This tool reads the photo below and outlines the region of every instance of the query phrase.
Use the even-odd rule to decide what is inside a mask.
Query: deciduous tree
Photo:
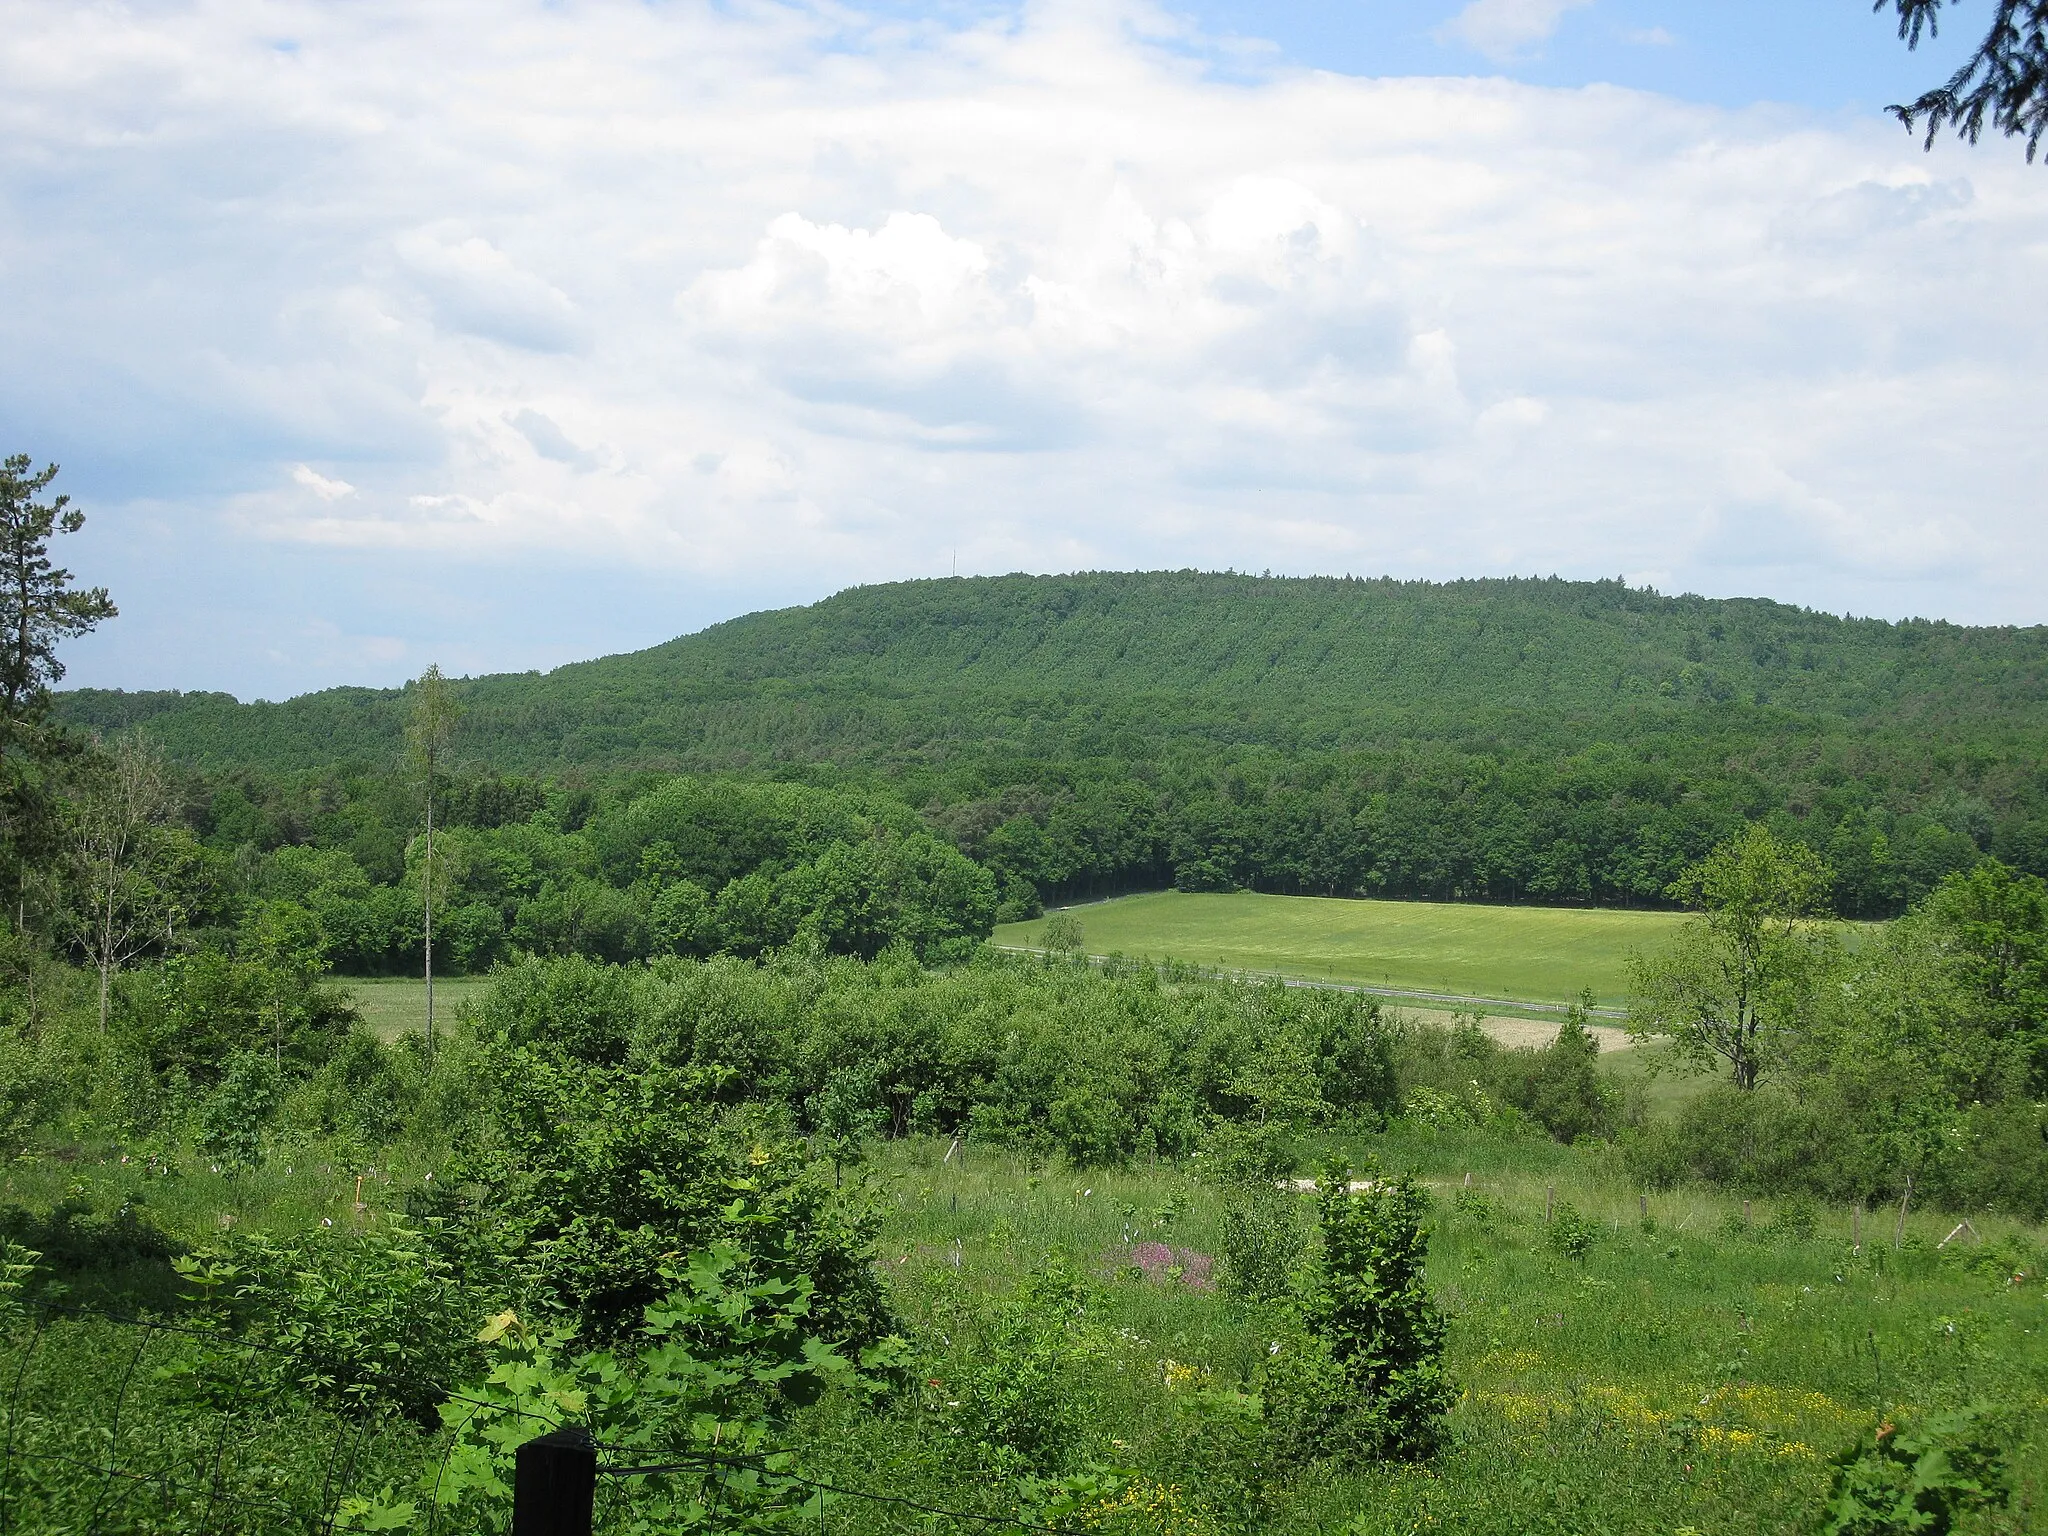
[[[184,910],[183,893],[192,881],[198,852],[188,832],[173,823],[179,804],[159,751],[146,739],[132,735],[117,739],[111,751],[86,757],[65,801],[71,933],[98,973],[98,1016],[102,1032],[107,1028],[111,981],[126,963],[159,942],[169,946]]]
[[[438,666],[431,664],[413,686],[412,706],[405,732],[410,763],[423,780],[425,819],[422,878],[426,1041],[431,1054],[434,1040],[433,946],[433,919],[435,902],[434,817],[437,776],[454,735],[460,709]]]
[[[1833,946],[1830,931],[1816,919],[1826,912],[1832,876],[1820,857],[1802,844],[1782,841],[1757,822],[1693,867],[1669,888],[1671,897],[1699,911],[1662,953],[1632,958],[1629,1028],[1636,1037],[1669,1034],[1688,1063],[1703,1071],[1725,1060],[1738,1089],[1751,1090],[1782,1061],[1813,984]]]

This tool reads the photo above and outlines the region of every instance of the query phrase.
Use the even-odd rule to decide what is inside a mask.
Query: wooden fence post
[[[1545,1219],[1547,1224],[1554,1216],[1554,1198],[1555,1192],[1554,1185],[1546,1185],[1546,1202]]]
[[[1859,1200],[1852,1206],[1852,1251],[1860,1254],[1861,1244],[1861,1232],[1864,1210],[1863,1202]]]
[[[592,1536],[597,1452],[587,1429],[561,1428],[519,1445],[516,1450],[512,1536]]]
[[[1902,1245],[1903,1231],[1912,1189],[1912,1178],[1909,1173],[1906,1178],[1895,1229],[1894,1248],[1896,1252]]]

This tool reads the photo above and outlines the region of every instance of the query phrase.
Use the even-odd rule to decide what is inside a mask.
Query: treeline
[[[1637,906],[1670,906],[1669,887],[1685,869],[1755,819],[1826,852],[1834,873],[1832,906],[1843,917],[1889,917],[1931,890],[1943,877],[1993,855],[2021,868],[2048,867],[2048,846],[2033,842],[2033,823],[2000,823],[1983,801],[1953,794],[1917,810],[1896,811],[1864,781],[1846,777],[1791,804],[1758,774],[1696,775],[1606,747],[1555,760],[1417,748],[1290,760],[1264,755],[1184,775],[1168,762],[1140,779],[1078,774],[982,799],[932,806],[928,819],[1001,877],[1007,900],[1022,900],[1026,885],[1043,901],[1166,885],[1189,891],[1247,889],[1288,894]]]
[[[448,849],[437,887],[446,964],[473,972],[520,951],[629,959],[658,954],[757,953],[813,921],[832,948],[865,954],[899,938],[923,951],[1066,899],[1133,889],[1258,890],[1294,894],[1663,906],[1681,872],[1760,815],[1786,837],[1823,849],[1832,868],[1831,909],[1848,917],[1889,916],[2005,844],[1952,831],[1936,818],[1868,813],[1847,792],[1796,817],[1724,780],[1711,797],[1688,779],[1601,750],[1549,765],[1416,752],[1303,763],[1263,762],[1189,781],[1083,778],[913,809],[881,781],[856,789],[735,778],[640,774],[543,779],[460,772],[437,783],[436,812]],[[328,956],[347,974],[415,970],[421,957],[423,788],[401,772],[186,774],[179,794],[185,820],[210,859],[217,898],[194,909],[286,901],[316,913]]]
[[[1766,602],[1663,597],[1614,582],[1500,581],[1435,584],[1170,573],[926,582],[853,590],[809,608],[754,615],[648,651],[533,675],[476,678],[451,685],[465,712],[456,758],[474,782],[517,773],[536,783],[601,785],[644,770],[788,780],[891,798],[997,875],[1007,917],[1041,901],[1155,886],[1510,901],[1658,904],[1675,875],[1747,822],[1763,819],[1829,855],[1843,915],[1892,915],[1980,856],[2048,874],[2048,640],[2041,631],[1849,620]],[[259,786],[304,776],[373,781],[400,760],[409,692],[347,689],[277,704],[241,705],[221,695],[66,694],[63,718],[107,733],[141,728],[210,782]]]

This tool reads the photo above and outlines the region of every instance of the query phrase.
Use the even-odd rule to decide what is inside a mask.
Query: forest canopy
[[[1663,904],[1677,875],[1750,821],[1765,820],[1825,854],[1836,875],[1832,904],[1846,916],[1890,915],[1987,854],[2028,872],[2048,872],[2048,631],[1843,618],[1761,600],[1661,596],[1617,581],[1491,580],[1443,584],[1170,572],[930,581],[853,589],[813,606],[752,615],[651,649],[536,674],[484,676],[451,684],[464,712],[453,794],[477,797],[470,821],[499,818],[490,798],[558,789],[585,802],[636,791],[655,773],[800,781],[906,807],[937,837],[993,871],[1009,916],[1069,896],[1157,886],[1566,903]],[[75,691],[58,696],[60,718],[108,734],[137,727],[203,780],[210,842],[274,847],[341,819],[361,830],[401,754],[409,691],[348,688],[252,705],[221,695]]]

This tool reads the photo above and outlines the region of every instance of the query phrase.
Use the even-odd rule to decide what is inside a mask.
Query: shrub
[[[225,1172],[240,1173],[262,1165],[265,1130],[278,1103],[281,1085],[279,1072],[270,1055],[245,1050],[235,1055],[212,1094],[202,1103],[199,1113],[199,1144],[202,1152],[217,1159]]]
[[[1200,1157],[1202,1171],[1207,1177],[1225,1186],[1268,1188],[1295,1169],[1298,1156],[1293,1137],[1284,1125],[1216,1120],[1207,1131]]]
[[[1813,1241],[1818,1235],[1820,1220],[1819,1208],[1811,1198],[1795,1196],[1781,1202],[1765,1230],[1772,1237],[1794,1241]]]
[[[1373,1177],[1362,1190],[1351,1191],[1345,1167],[1326,1168],[1319,1197],[1320,1247],[1299,1306],[1308,1337],[1276,1356],[1268,1373],[1266,1398],[1276,1449],[1286,1460],[1305,1461],[1328,1457],[1355,1462],[1376,1458],[1415,1459],[1431,1454],[1441,1442],[1453,1391],[1443,1364],[1446,1322],[1424,1286],[1426,1195],[1408,1178]]]
[[[435,1240],[462,1269],[515,1287],[524,1304],[571,1314],[599,1344],[623,1337],[665,1289],[663,1273],[676,1254],[730,1242],[759,1262],[810,1276],[817,1289],[810,1313],[815,1327],[829,1337],[867,1342],[887,1331],[880,1281],[870,1266],[875,1215],[864,1201],[840,1197],[795,1141],[745,1106],[723,1107],[716,1094],[730,1074],[721,1069],[615,1066],[631,1021],[630,977],[568,959],[519,973],[523,999],[501,983],[484,1010],[475,1065],[483,1101],[462,1129],[443,1194],[420,1211],[452,1218]],[[578,996],[571,982],[580,967],[613,993]]]
[[[302,1241],[280,1243],[259,1235],[241,1235],[173,1263],[190,1286],[217,1297],[223,1321],[267,1348],[263,1360],[278,1363],[295,1384],[317,1398],[352,1407],[393,1410],[430,1423],[436,1406],[476,1362],[475,1332],[487,1309],[480,1297],[459,1285],[451,1266],[424,1244],[421,1232],[394,1221],[388,1228],[354,1232],[315,1232]]]
[[[1601,1236],[1601,1229],[1598,1223],[1584,1217],[1568,1202],[1558,1202],[1546,1226],[1545,1240],[1553,1250],[1574,1261],[1582,1261]]]
[[[1234,1195],[1224,1211],[1221,1253],[1223,1262],[1222,1291],[1234,1300],[1255,1304],[1280,1299],[1290,1292],[1294,1272],[1305,1250],[1307,1238],[1299,1219],[1299,1197],[1270,1189],[1249,1188]]]
[[[857,1393],[873,1390],[900,1359],[901,1341],[883,1340],[854,1359],[836,1352],[812,1327],[813,1286],[807,1274],[759,1264],[731,1245],[717,1245],[666,1268],[667,1296],[647,1309],[628,1351],[570,1354],[567,1335],[532,1329],[511,1310],[493,1318],[478,1339],[498,1357],[494,1369],[439,1409],[453,1439],[444,1465],[427,1470],[420,1489],[443,1510],[459,1514],[458,1529],[508,1529],[517,1446],[550,1425],[578,1424],[637,1464],[689,1464],[685,1473],[626,1474],[604,1480],[630,1512],[632,1528],[653,1531],[814,1529],[818,1504],[808,1485],[785,1478],[790,1456],[774,1447],[793,1409],[808,1405],[835,1383]],[[391,1529],[417,1513],[416,1506],[393,1505]]]
[[[1912,1430],[1900,1430],[1888,1422],[1837,1458],[1828,1503],[1816,1530],[1819,1536],[1946,1536],[1966,1511],[2004,1506],[2011,1495],[1994,1414],[1980,1405],[1931,1416]]]
[[[1503,1090],[1509,1101],[1540,1124],[1556,1139],[1569,1145],[1582,1138],[1612,1135],[1616,1124],[1616,1093],[1597,1074],[1598,1041],[1587,1028],[1590,998],[1572,1006],[1554,1042],[1538,1051],[1515,1054]]]
[[[1485,1234],[1491,1234],[1498,1231],[1503,1221],[1503,1213],[1498,1202],[1480,1190],[1462,1187],[1454,1198],[1454,1211],[1471,1222],[1476,1229]]]
[[[1089,1288],[1060,1262],[1050,1261],[1030,1274],[1016,1296],[999,1305],[984,1323],[981,1345],[956,1367],[955,1398],[948,1399],[961,1432],[962,1449],[981,1469],[1002,1475],[1041,1474],[1058,1469],[1086,1417],[1086,1404],[1071,1373],[1075,1353],[1072,1329],[1085,1313]]]

